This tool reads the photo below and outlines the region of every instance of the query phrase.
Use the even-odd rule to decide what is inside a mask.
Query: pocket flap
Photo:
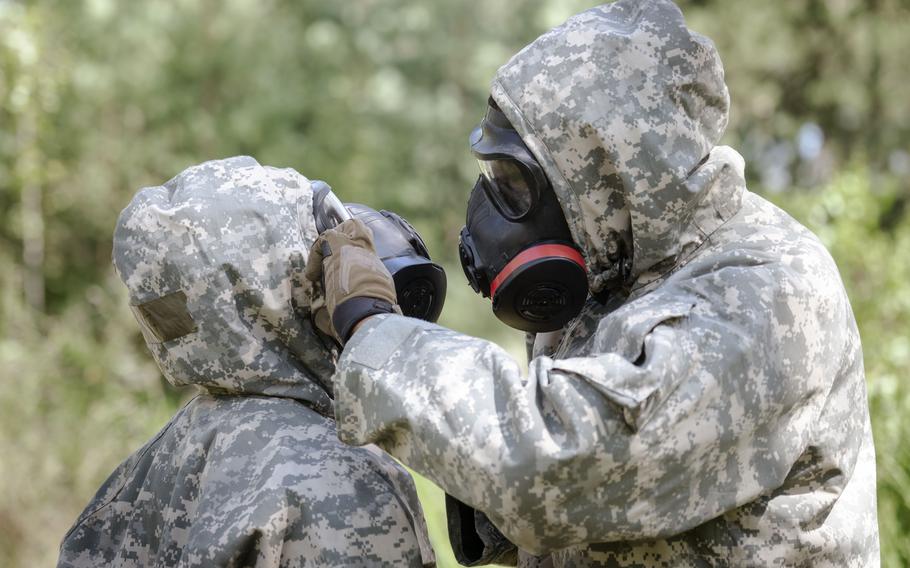
[[[555,360],[552,369],[581,377],[621,410],[624,421],[634,431],[640,430],[687,373],[687,358],[676,331],[668,328],[654,329],[662,324],[686,317],[695,305],[692,301],[673,301],[658,305],[630,306],[637,308],[622,314],[624,308],[610,315],[600,327],[597,339],[602,355]]]
[[[662,323],[686,317],[694,307],[695,302],[688,299],[673,299],[668,301],[661,298],[643,298],[615,311],[602,321],[596,335],[597,351],[617,353],[632,363],[641,358],[644,338],[656,327]]]

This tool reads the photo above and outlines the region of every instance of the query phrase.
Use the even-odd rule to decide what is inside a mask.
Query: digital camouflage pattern
[[[668,1],[621,1],[584,12],[537,39],[498,70],[491,94],[546,170],[585,257],[593,290],[610,294],[609,302],[588,301],[582,313],[561,331],[535,337],[528,372],[496,345],[424,322],[393,315],[376,316],[362,325],[345,348],[335,378],[336,414],[342,439],[353,444],[374,442],[452,494],[453,541],[463,562],[514,561],[515,551],[498,539],[489,521],[519,547],[520,566],[876,566],[879,562],[874,460],[859,334],[837,267],[818,239],[779,209],[745,189],[743,160],[732,148],[715,146],[726,125],[729,101],[720,60],[711,42],[687,29],[678,8]],[[607,289],[623,247],[632,250],[631,277],[622,288]]]
[[[191,167],[166,184],[141,190],[120,216],[114,238],[114,265],[127,288],[148,345],[166,378],[176,386],[193,385],[199,392],[161,432],[114,471],[62,541],[59,565],[63,567],[214,566],[413,566],[434,564],[414,486],[408,472],[374,447],[352,448],[337,440],[330,383],[337,354],[312,328],[310,315],[315,297],[304,274],[308,250],[316,238],[310,181],[295,171],[261,166],[251,157],[237,157]]]

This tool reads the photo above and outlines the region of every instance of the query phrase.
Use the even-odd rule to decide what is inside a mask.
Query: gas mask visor
[[[489,107],[484,119],[472,132],[470,138],[471,151],[479,165],[482,186],[488,197],[503,217],[514,222],[520,221],[528,216],[539,203],[542,191],[548,187],[548,181],[540,166],[506,118],[497,108]]]

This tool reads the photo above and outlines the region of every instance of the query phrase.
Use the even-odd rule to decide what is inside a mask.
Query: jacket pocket
[[[594,338],[594,352],[599,355],[561,359],[553,361],[552,371],[562,372],[582,378],[619,409],[625,422],[630,429],[637,432],[655,415],[663,403],[690,371],[691,358],[687,352],[688,341],[685,321],[694,307],[694,301],[672,300],[663,302],[633,303],[613,313],[602,321]]]

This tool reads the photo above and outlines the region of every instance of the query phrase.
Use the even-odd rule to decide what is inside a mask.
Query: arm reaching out
[[[494,344],[420,321],[392,315],[373,317],[354,335],[345,350],[335,379],[336,414],[342,439],[351,444],[376,443],[465,503],[485,512],[505,535],[522,548],[538,554],[584,542],[666,537],[686,531],[779,487],[807,446],[806,439],[823,404],[838,357],[838,333],[823,349],[813,345],[805,362],[780,359],[801,344],[777,339],[774,327],[792,306],[772,303],[767,311],[735,315],[712,303],[683,300],[678,292],[672,299],[647,296],[605,318],[591,341],[602,353],[559,360],[541,357],[532,360],[526,377],[508,354]],[[815,318],[820,313],[810,309],[804,317]]]

